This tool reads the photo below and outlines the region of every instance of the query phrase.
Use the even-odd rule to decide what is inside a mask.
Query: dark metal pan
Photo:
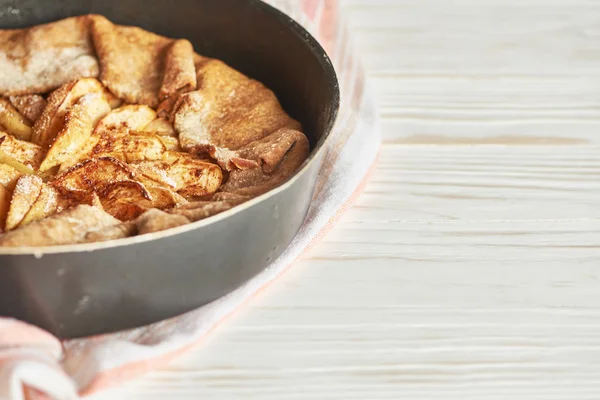
[[[12,316],[37,325],[63,338],[103,333],[139,326],[177,315],[210,302],[235,289],[264,269],[268,262],[280,255],[299,229],[309,206],[325,149],[323,145],[334,123],[339,105],[339,91],[335,72],[324,50],[305,30],[283,13],[257,0],[0,0],[0,28],[24,27],[88,13],[103,14],[116,23],[134,25],[171,37],[189,39],[200,54],[221,59],[246,74],[261,81],[275,91],[287,111],[302,123],[311,143],[312,152],[306,164],[293,178],[278,188],[231,210],[208,219],[159,233],[110,242],[47,248],[0,249],[0,315]]]

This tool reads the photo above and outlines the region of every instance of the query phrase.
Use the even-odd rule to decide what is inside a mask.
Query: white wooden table
[[[435,0],[389,1],[353,0],[344,6],[380,102],[385,140],[378,167],[363,196],[324,241],[273,286],[211,335],[201,347],[161,371],[93,399],[506,399],[600,399],[600,0]]]

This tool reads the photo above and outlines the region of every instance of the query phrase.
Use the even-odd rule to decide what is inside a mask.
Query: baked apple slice
[[[55,213],[58,208],[58,196],[56,191],[49,185],[43,184],[39,194],[37,198],[18,226],[23,226],[35,221],[45,218]]]
[[[151,132],[161,136],[178,137],[173,126],[167,119],[163,118],[157,118],[149,124],[142,129],[147,132]]]
[[[98,158],[85,160],[58,175],[50,184],[60,191],[83,192],[91,193],[100,191],[107,183],[118,181],[134,180],[134,174],[128,165],[116,159],[109,157],[102,157]]]
[[[44,159],[40,166],[40,171],[46,171],[53,167],[66,163],[75,158],[77,158],[79,153],[89,140],[95,127],[99,123],[100,119],[110,112],[110,106],[102,94],[94,93],[82,96],[73,107],[65,114],[63,127],[57,134]]]
[[[2,129],[9,134],[13,135],[16,138],[22,140],[30,140],[32,133],[32,129],[28,120],[15,109],[8,99],[0,98],[0,129]]]
[[[103,190],[99,191],[100,200],[105,211],[122,221],[128,221],[134,219],[146,211],[152,208],[170,208],[186,202],[185,199],[168,189],[158,187],[146,186],[137,181],[122,181],[110,183]]]
[[[100,135],[101,135],[106,131],[121,130],[119,131],[141,130],[156,119],[156,112],[150,107],[143,105],[124,105],[113,110],[100,121],[94,133]]]
[[[170,152],[165,154],[162,160],[141,162],[130,165],[133,170],[163,184],[185,197],[200,197],[216,192],[220,185],[223,179],[222,171],[218,165],[201,160],[196,159],[184,153],[172,153]]]
[[[15,186],[17,181],[23,174],[13,167],[4,163],[0,163],[0,184],[6,188],[11,191],[13,190]]]
[[[7,214],[6,221],[5,230],[9,231],[16,228],[21,222],[37,199],[42,189],[43,183],[42,179],[35,175],[24,175],[18,179],[18,180],[12,195],[9,209]]]
[[[38,94],[24,94],[26,95],[12,96],[9,97],[10,102],[17,111],[24,117],[25,117],[31,126],[40,118],[47,104],[47,102],[44,97]],[[30,140],[30,138],[26,138],[25,140]]]
[[[68,161],[62,163],[59,172],[62,172],[83,160],[90,158],[110,154],[103,154],[100,148],[95,152],[93,151],[99,142],[110,142],[111,138],[128,134],[128,131],[142,129],[156,118],[156,112],[147,106],[139,105],[126,105],[114,109],[100,120],[93,132],[81,149]]]
[[[80,98],[88,94],[96,93],[104,95],[104,88],[98,80],[93,78],[85,78],[69,82],[52,92],[48,98],[47,105],[39,119],[33,127],[33,132],[31,141],[47,149],[53,142],[57,135],[63,127],[66,113],[78,102]]]
[[[15,162],[19,164],[13,166],[19,170],[23,169],[22,173],[32,173],[33,170],[37,170],[44,156],[42,148],[32,143],[22,140],[17,139],[12,136],[2,132],[0,132],[0,150],[4,154],[6,159],[10,158],[15,161],[0,159],[0,163],[5,163],[10,164]],[[27,167],[24,170],[23,166]]]
[[[167,145],[161,137],[152,133],[132,131],[128,132],[114,130],[106,133],[92,150],[93,157],[102,156],[112,157],[128,163],[131,162],[160,159],[167,150]]]

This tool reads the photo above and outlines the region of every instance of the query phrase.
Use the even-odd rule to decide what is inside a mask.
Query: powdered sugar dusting
[[[19,179],[16,187],[15,188],[15,192],[19,192],[28,197],[35,196],[36,198],[39,193],[40,189],[43,182],[42,179],[34,175],[25,175]]]
[[[30,93],[43,93],[53,89],[72,79],[83,77],[97,77],[99,73],[99,68],[88,33],[88,17],[75,17],[53,23],[20,30],[0,30],[0,92],[6,95],[12,95]],[[60,39],[61,46],[52,45]]]

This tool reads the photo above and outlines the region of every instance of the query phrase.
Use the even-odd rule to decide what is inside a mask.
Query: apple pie
[[[198,55],[189,40],[167,38],[137,27],[117,25],[100,15],[85,15],[24,29],[0,30],[0,189],[0,246],[47,246],[112,240],[164,230],[209,217],[229,209],[270,190],[286,181],[301,167],[309,154],[309,144],[300,124],[284,111],[274,93],[261,83],[248,77],[219,60]]]

